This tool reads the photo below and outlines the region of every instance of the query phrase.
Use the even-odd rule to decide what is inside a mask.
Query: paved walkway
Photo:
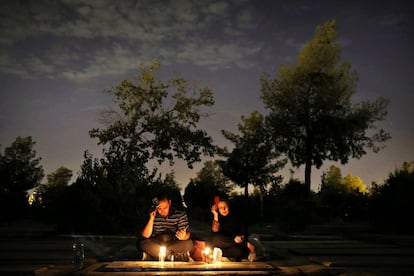
[[[82,269],[78,270],[71,264],[72,258],[72,245],[74,238],[67,235],[50,235],[45,228],[39,231],[19,230],[12,231],[6,227],[0,227],[0,275],[162,275],[303,275],[414,275],[414,236],[368,235],[360,234],[353,238],[345,237],[331,233],[309,232],[305,234],[275,238],[263,231],[263,242],[270,256],[266,262],[254,263],[224,263],[215,265],[198,262],[190,263],[166,263],[162,265],[157,262],[141,262],[135,250],[135,237],[129,236],[80,236],[85,246],[86,261]]]

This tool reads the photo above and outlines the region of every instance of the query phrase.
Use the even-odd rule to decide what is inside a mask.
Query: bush
[[[371,217],[371,223],[374,229],[384,232],[400,233],[405,234],[414,234],[414,229],[411,225],[411,221],[414,216],[414,206],[412,203],[412,198],[414,194],[414,162],[409,163],[404,163],[402,169],[396,170],[395,173],[390,174],[388,178],[382,186],[375,186],[372,192],[372,194],[369,208]]]

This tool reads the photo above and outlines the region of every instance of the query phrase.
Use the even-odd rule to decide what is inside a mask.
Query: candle
[[[160,262],[164,262],[166,255],[166,248],[165,246],[161,246],[160,248],[159,255],[159,260]]]
[[[207,247],[202,251],[202,261],[205,262],[209,263],[211,262],[210,253],[210,249],[211,248]]]

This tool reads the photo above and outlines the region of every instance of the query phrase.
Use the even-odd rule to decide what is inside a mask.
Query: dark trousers
[[[192,239],[184,240],[178,240],[174,235],[166,234],[162,234],[146,239],[139,240],[137,244],[139,250],[141,250],[145,252],[154,258],[158,258],[159,251],[161,246],[166,246],[166,250],[167,256],[178,253],[183,253],[192,251],[193,243]]]
[[[210,238],[209,244],[210,243],[212,247],[216,247],[220,248],[223,252],[223,256],[227,257],[231,259],[240,260],[247,257],[249,253],[249,250],[245,242],[239,243],[235,243],[234,241],[234,237],[231,237],[216,233],[213,233]]]

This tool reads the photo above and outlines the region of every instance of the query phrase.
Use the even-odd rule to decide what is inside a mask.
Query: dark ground
[[[414,236],[390,235],[382,235],[369,233],[365,227],[358,225],[349,226],[339,225],[329,225],[315,226],[302,233],[294,235],[283,235],[271,225],[253,226],[250,230],[260,234],[268,255],[266,262],[257,265],[271,265],[274,269],[249,271],[241,269],[237,272],[229,272],[209,269],[193,273],[183,266],[182,270],[171,273],[183,275],[199,274],[233,275],[237,274],[252,275],[262,274],[282,275],[414,275]],[[71,235],[58,235],[54,233],[54,227],[27,221],[21,221],[16,223],[0,226],[0,275],[69,275],[73,274],[84,275],[142,275],[146,274],[157,275],[171,275],[168,271],[141,272],[130,268],[141,259],[135,248],[135,236],[110,236],[84,235],[80,237],[85,246],[86,259],[83,269],[78,271],[72,266],[72,245],[75,237]],[[201,235],[205,226],[192,223],[193,233]],[[94,268],[105,267],[118,267],[115,269],[98,270]]]

